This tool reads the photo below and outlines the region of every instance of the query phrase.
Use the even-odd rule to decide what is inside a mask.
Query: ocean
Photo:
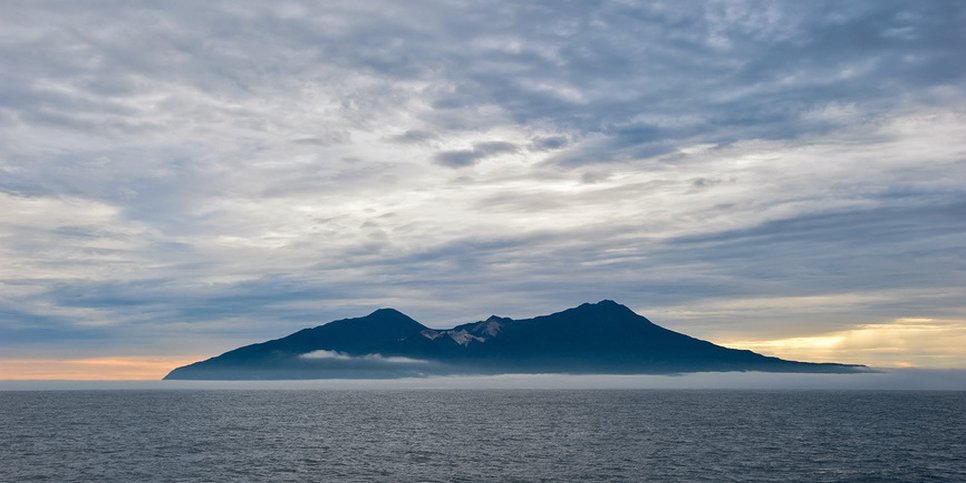
[[[512,481],[808,481],[966,481],[966,392],[868,391],[422,389],[360,390],[222,390],[140,390],[0,391],[0,481],[123,481],[333,481],[441,482]]]

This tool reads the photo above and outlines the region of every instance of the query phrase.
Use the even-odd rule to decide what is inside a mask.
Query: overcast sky
[[[390,305],[431,326],[446,327],[496,314],[521,318],[608,298],[625,304],[661,325],[702,338],[779,355],[889,365],[966,368],[966,102],[966,4],[960,1],[898,2],[479,2],[72,2],[7,0],[0,10],[0,359],[188,360]],[[14,377],[19,363],[8,362],[0,376]]]

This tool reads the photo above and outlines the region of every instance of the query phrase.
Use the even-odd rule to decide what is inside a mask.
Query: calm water
[[[119,390],[0,392],[0,481],[640,481],[644,480],[709,481],[785,480],[800,481],[966,481],[966,392],[835,392],[508,390],[277,391]]]

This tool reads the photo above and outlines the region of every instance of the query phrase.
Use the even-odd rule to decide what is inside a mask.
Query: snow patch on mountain
[[[434,330],[427,329],[422,331],[421,330],[421,335],[426,338],[430,340],[434,340],[443,335],[443,332]]]
[[[502,332],[503,326],[502,321],[509,320],[495,316],[491,316],[489,319],[467,326],[469,328],[459,329],[439,330],[427,329],[420,332],[422,336],[430,340],[435,340],[441,337],[447,336],[458,344],[466,346],[475,341],[481,343],[485,342],[490,338],[497,336]]]
[[[449,336],[453,340],[457,343],[465,346],[474,341],[485,342],[484,338],[470,334],[467,330],[463,329],[458,331],[447,331]]]

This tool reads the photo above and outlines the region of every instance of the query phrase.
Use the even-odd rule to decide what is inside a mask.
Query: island
[[[664,374],[717,371],[749,371],[811,373],[851,373],[868,371],[864,365],[790,361],[745,350],[724,347],[661,327],[623,305],[609,299],[594,303],[588,303],[553,314],[518,320],[497,316],[447,329],[429,328],[395,309],[383,308],[363,317],[338,320],[296,332],[285,337],[238,348],[217,356],[172,370],[164,380],[258,380],[419,377],[437,375],[468,375],[522,373],[587,374]]]

